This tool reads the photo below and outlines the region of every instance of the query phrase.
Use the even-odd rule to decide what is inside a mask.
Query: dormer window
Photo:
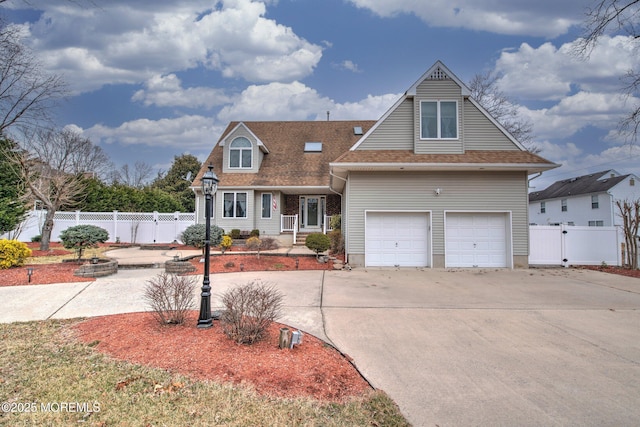
[[[246,169],[252,168],[252,153],[253,151],[251,142],[247,138],[241,137],[237,137],[231,143],[229,149],[229,168]]]

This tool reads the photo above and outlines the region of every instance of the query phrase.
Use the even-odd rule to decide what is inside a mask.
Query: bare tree
[[[7,129],[12,126],[32,128],[50,119],[50,115],[57,101],[61,100],[67,94],[67,88],[60,76],[50,75],[44,71],[35,57],[20,41],[20,32],[19,27],[8,24],[0,19],[0,134],[5,134]]]
[[[142,161],[136,161],[132,169],[128,163],[124,165],[118,170],[114,171],[111,175],[111,181],[115,183],[120,183],[135,188],[142,188],[149,182],[152,175],[152,166]]]
[[[22,182],[26,190],[25,197],[31,201],[39,200],[47,211],[42,231],[41,250],[48,250],[56,211],[64,207],[70,207],[77,203],[82,195],[86,181],[84,178],[88,173],[100,175],[110,167],[109,158],[101,148],[92,144],[90,140],[82,137],[79,133],[69,130],[60,131],[41,131],[37,133],[26,143],[23,151],[15,152],[12,160],[18,165]]]
[[[584,24],[585,30],[584,36],[574,44],[574,54],[584,59],[588,58],[602,36],[608,33],[615,34],[625,34],[631,37],[637,49],[640,38],[640,0],[595,0],[592,7],[588,8]],[[640,103],[638,99],[640,92],[640,70],[628,69],[625,76],[621,76],[625,82],[621,90],[626,97],[628,102],[632,102],[629,114],[620,121],[618,130],[622,136],[626,137],[629,143],[636,142],[640,128]]]
[[[533,126],[531,121],[521,115],[515,102],[505,94],[498,87],[499,74],[490,71],[484,74],[476,74],[472,79],[470,83],[470,88],[472,93],[472,97],[518,141],[522,144],[531,152],[536,153],[541,150],[533,143]]]
[[[618,214],[623,221],[623,231],[625,239],[626,255],[626,260],[623,261],[632,269],[638,269],[638,234],[640,223],[640,199],[634,201],[624,200],[617,200],[615,203],[618,209]]]

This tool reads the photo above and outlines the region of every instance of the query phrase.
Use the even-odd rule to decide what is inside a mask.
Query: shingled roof
[[[264,145],[268,151],[261,164],[259,173],[223,173],[223,148],[218,142],[216,145],[203,165],[212,164],[222,187],[278,187],[282,186],[299,187],[329,187],[329,164],[351,148],[361,136],[354,132],[354,127],[360,127],[365,134],[376,122],[371,120],[358,120],[354,121],[241,121]],[[305,142],[322,142],[322,152],[304,152]],[[219,142],[225,138],[240,122],[231,122],[220,137]],[[203,167],[192,184],[200,187],[200,178],[207,168]]]
[[[630,175],[624,175],[611,177],[605,175],[610,174],[611,170],[608,170],[558,181],[554,183],[542,191],[529,193],[529,202],[543,200],[560,198],[585,194],[598,193],[602,193],[607,191],[628,177]]]

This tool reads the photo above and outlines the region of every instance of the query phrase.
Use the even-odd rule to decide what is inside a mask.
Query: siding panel
[[[465,100],[464,105],[464,146],[465,150],[519,150],[519,148],[486,117],[479,109],[468,100]]]
[[[360,150],[374,150],[379,149],[386,150],[390,149],[405,150],[413,150],[413,140],[414,136],[412,132],[413,126],[413,101],[410,99],[405,99],[368,137],[358,148]]]
[[[526,189],[527,177],[524,172],[457,173],[453,172],[423,173],[359,173],[351,172],[348,184],[349,201],[346,223],[349,235],[347,246],[349,254],[364,254],[364,212],[369,209],[378,210],[430,210],[432,214],[432,250],[434,255],[444,255],[444,211],[460,210],[465,211],[511,211],[513,224],[512,236],[513,242],[513,256],[528,255],[528,205]],[[433,193],[436,188],[442,188],[442,193],[437,196]]]

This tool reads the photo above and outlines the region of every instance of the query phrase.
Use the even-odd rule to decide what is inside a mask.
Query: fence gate
[[[530,228],[530,242],[529,265],[559,265],[563,266],[574,265],[598,265],[604,263],[611,265],[621,265],[619,239],[617,227],[593,227],[560,225],[556,226],[532,226]]]

